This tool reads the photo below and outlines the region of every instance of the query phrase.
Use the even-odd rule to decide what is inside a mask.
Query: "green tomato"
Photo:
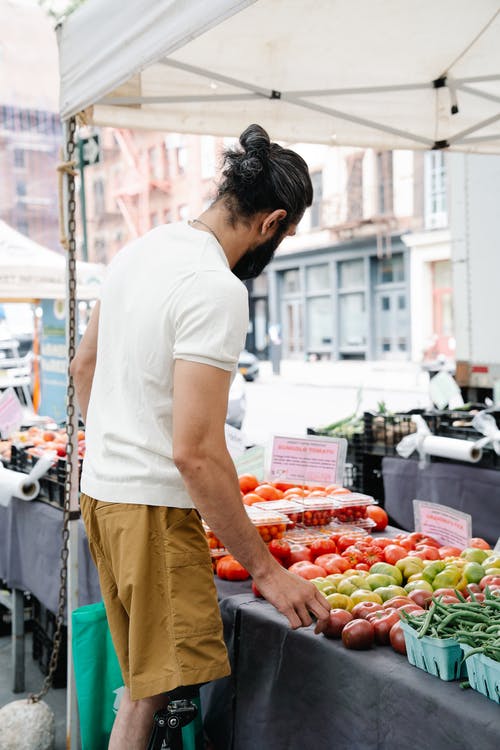
[[[464,566],[463,573],[468,584],[469,583],[479,583],[481,579],[486,575],[484,567],[480,564],[476,562],[469,562]]]
[[[401,586],[395,585],[390,585],[385,587],[381,587],[375,590],[375,593],[381,597],[384,602],[397,596],[407,596],[407,592]]]
[[[370,574],[382,574],[390,576],[396,581],[396,584],[401,585],[403,580],[403,575],[400,569],[395,565],[391,565],[387,563],[382,562],[378,562],[370,567]]]
[[[470,547],[463,550],[460,556],[464,559],[470,562],[475,562],[481,564],[490,556],[490,553],[484,549],[474,548]]]
[[[432,583],[437,574],[444,570],[446,566],[445,562],[441,560],[436,560],[426,565],[421,573],[421,577],[426,580],[430,583]]]
[[[485,558],[481,563],[485,569],[488,568],[493,568],[500,569],[500,555],[494,554]]]
[[[367,576],[366,582],[370,587],[373,591],[378,588],[397,584],[396,580],[391,576],[380,573],[375,573]]]
[[[363,589],[359,589],[351,593],[350,597],[353,603],[357,604],[364,601],[371,601],[382,605],[383,601],[382,598],[374,591],[368,591]]]
[[[354,591],[358,589],[358,586],[353,583],[347,579],[344,579],[337,584],[337,591],[339,594],[348,596]]]
[[[330,605],[331,609],[338,609],[336,608],[344,609],[350,612],[354,605],[352,601],[349,596],[338,593],[334,593],[327,596],[326,598]]]
[[[451,566],[437,574],[432,581],[432,586],[434,590],[441,588],[453,588],[457,586],[462,576],[461,570],[457,568],[452,568]]]
[[[429,592],[433,592],[433,588],[431,584],[427,581],[423,579],[418,580],[414,580],[407,583],[404,587],[405,591],[408,593],[415,590],[425,590]]]

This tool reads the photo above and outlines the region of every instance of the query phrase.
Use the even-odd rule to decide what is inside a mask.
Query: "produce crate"
[[[423,416],[433,434],[438,436],[463,440],[468,440],[474,442],[484,437],[484,435],[476,431],[472,425],[472,421],[474,414],[461,410],[446,410],[441,412],[425,412]],[[490,445],[483,449],[483,455],[481,459],[475,466],[483,468],[490,468],[500,470],[500,458]],[[498,427],[500,428],[500,411],[489,412],[494,417]],[[432,461],[449,462],[449,459],[433,457]],[[482,408],[478,405],[475,411],[479,411]]]
[[[416,431],[416,426],[412,419],[413,415],[418,414],[423,414],[423,410],[416,409],[405,413],[387,414],[375,414],[371,412],[365,412],[363,416],[364,422],[364,451],[371,454],[385,456],[390,456],[397,455],[396,447],[401,440],[408,435]]]
[[[465,660],[469,683],[472,688],[500,705],[500,662],[494,660],[482,654],[477,653],[472,655]],[[465,657],[471,649],[469,645],[462,644],[461,647]]]
[[[401,625],[404,633],[408,659],[409,663],[445,681],[451,681],[467,675],[466,666],[463,660],[462,646],[455,640],[450,638],[440,639],[427,636],[419,639],[416,632],[408,623],[402,622]]]
[[[48,673],[53,647],[53,641],[56,629],[56,616],[42,605],[38,600],[34,598],[33,605],[32,636],[32,657],[38,664],[41,672],[45,677]],[[56,670],[54,674],[53,683],[53,688],[62,688],[66,687],[67,681],[67,627],[63,625],[61,633],[61,641]]]
[[[38,499],[43,500],[58,508],[64,509],[64,504],[66,473],[66,458],[57,458],[54,464],[43,477],[39,480],[40,488],[40,494]],[[28,474],[38,461],[38,457],[33,456],[28,452],[26,448],[19,448],[13,445],[11,451],[11,458],[8,467],[12,470]],[[81,461],[79,461],[79,472],[81,472]]]

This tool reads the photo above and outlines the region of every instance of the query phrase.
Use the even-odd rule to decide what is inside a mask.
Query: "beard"
[[[231,270],[241,281],[255,278],[260,275],[265,268],[272,259],[276,250],[286,233],[286,228],[278,228],[273,237],[253,248],[248,249]]]

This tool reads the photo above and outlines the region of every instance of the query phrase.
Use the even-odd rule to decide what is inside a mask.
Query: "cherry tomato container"
[[[419,639],[416,631],[407,622],[402,622],[401,626],[404,633],[408,659],[409,663],[445,681],[451,681],[467,676],[467,668],[463,660],[462,648],[459,642],[451,638],[442,639],[426,636]]]
[[[268,543],[274,539],[282,539],[290,522],[287,516],[267,509],[256,508],[255,506],[244,506],[249,517],[261,536],[264,542]]]
[[[271,511],[287,517],[289,522],[287,526],[288,530],[294,528],[296,524],[301,522],[302,518],[302,505],[296,501],[285,499],[280,500],[259,502],[253,504],[251,507],[265,511]]]
[[[285,534],[284,539],[291,544],[300,544],[308,547],[310,544],[318,539],[324,539],[329,537],[322,528],[316,527],[301,527],[297,526],[288,530],[288,528]]]
[[[367,518],[367,507],[376,503],[373,497],[359,493],[346,493],[345,495],[339,494],[330,497],[334,505],[333,510],[333,517],[337,522],[344,523],[353,523]]]
[[[300,504],[302,510],[302,514],[300,522],[303,525],[308,527],[315,526],[321,527],[326,526],[334,519],[334,503],[332,498],[312,497],[313,498],[306,497],[301,499]]]

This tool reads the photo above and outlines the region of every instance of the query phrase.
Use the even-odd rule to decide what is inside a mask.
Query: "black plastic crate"
[[[56,616],[42,605],[38,600],[34,599],[32,627],[32,657],[38,664],[41,672],[44,676],[48,674],[56,629]],[[53,683],[53,688],[65,688],[67,683],[67,627],[63,625],[61,629],[61,638],[56,670],[54,674]]]
[[[66,458],[59,457],[45,475],[39,480],[40,488],[40,492],[39,499],[46,500],[51,504],[62,509],[64,507],[66,472]],[[13,445],[11,449],[11,456],[9,466],[12,470],[28,474],[38,461],[38,457],[34,456],[27,452],[27,448],[20,448]],[[79,460],[79,472],[81,472],[81,460]]]
[[[396,447],[401,440],[408,435],[416,432],[416,426],[413,420],[413,416],[417,414],[423,415],[423,410],[417,409],[404,413],[386,414],[377,414],[370,412],[364,412],[364,449],[365,453],[383,456],[390,455],[397,455]]]
[[[433,434],[438,436],[475,442],[484,437],[484,435],[478,432],[472,425],[473,415],[466,411],[460,410],[447,410],[440,412],[425,412],[423,416]],[[481,460],[473,465],[482,468],[488,468],[500,470],[500,458],[493,449],[490,444],[483,449],[483,454]],[[498,427],[500,427],[500,411],[488,412],[494,417]],[[436,457],[432,457],[432,460],[444,462],[450,462],[450,459]],[[478,406],[476,410],[481,410]]]

